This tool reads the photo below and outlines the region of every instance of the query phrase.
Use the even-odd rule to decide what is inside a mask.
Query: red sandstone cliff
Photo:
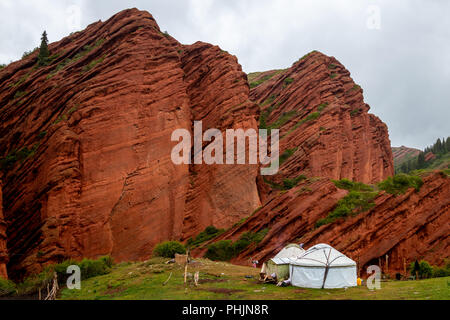
[[[0,278],[8,278],[7,269],[7,264],[9,259],[8,256],[7,247],[6,224],[4,220],[2,204],[2,188],[1,173],[0,176]]]
[[[321,242],[329,243],[359,262],[361,268],[371,264],[378,264],[380,258],[390,257],[389,271],[402,271],[405,260],[409,263],[415,259],[425,259],[434,264],[442,264],[448,255],[450,180],[445,174],[435,174],[426,178],[419,194],[410,189],[406,195],[398,196],[383,194],[377,197],[375,208],[354,218],[342,219],[319,229],[315,228],[316,223],[334,210],[338,203],[348,192],[337,188],[330,180],[343,178],[373,184],[381,181],[394,174],[393,158],[387,128],[377,117],[368,113],[369,106],[364,103],[362,89],[353,82],[348,71],[335,59],[313,51],[301,59],[288,69],[252,74],[249,78],[252,87],[250,99],[258,103],[261,109],[260,123],[263,127],[280,129],[280,153],[285,155],[278,175],[258,180],[263,206],[243,223],[231,229],[209,243],[224,239],[238,240],[245,232],[258,232],[265,229],[269,230],[264,239],[257,245],[251,245],[232,262],[246,264],[253,258],[262,262],[274,255],[287,244],[293,242],[302,242],[308,247]],[[294,179],[302,175],[310,178],[289,191],[280,191],[274,185],[282,185],[286,179]],[[206,252],[206,245],[194,252],[200,256]]]
[[[349,72],[334,57],[329,57],[317,51],[313,51],[298,61],[289,69],[279,72],[252,90],[249,98],[260,104],[263,115],[267,115],[266,124],[280,129],[281,143],[280,142],[281,154],[286,150],[295,150],[292,156],[283,164],[280,177],[291,177],[301,173],[311,176],[328,177],[334,179],[346,178],[367,183],[378,182],[394,174],[392,155],[387,127],[380,119],[369,113],[369,106],[364,102],[362,89],[353,82]]]
[[[273,256],[289,243],[305,243],[305,249],[319,243],[328,243],[358,262],[361,269],[372,264],[378,265],[381,257],[383,269],[385,267],[385,256],[389,255],[389,270],[384,269],[384,272],[403,271],[404,261],[408,264],[416,259],[424,259],[435,265],[440,265],[449,257],[450,241],[449,233],[450,227],[450,179],[445,173],[434,173],[424,179],[424,184],[418,193],[412,188],[403,195],[394,196],[383,192],[375,200],[375,207],[354,217],[345,218],[319,228],[314,227],[317,221],[326,217],[336,206],[337,202],[349,192],[339,189],[328,179],[309,179],[286,193],[274,192],[270,199],[263,208],[249,218],[245,223],[230,230],[215,240],[226,239],[237,240],[244,233],[249,231],[254,232],[267,228],[269,232],[262,242],[248,248],[232,261],[247,265],[250,258],[264,261]],[[205,253],[204,249],[198,253]]]
[[[257,127],[257,107],[248,100],[249,90],[245,75],[234,57],[214,46],[202,43],[184,46],[168,35],[161,32],[151,14],[133,9],[121,12],[105,22],[94,23],[85,29],[49,46],[52,57],[48,67],[35,68],[37,52],[23,60],[13,63],[0,71],[1,137],[0,154],[11,161],[6,165],[4,181],[4,213],[8,226],[9,271],[19,277],[23,271],[38,271],[42,265],[69,257],[80,258],[110,254],[117,260],[131,260],[149,257],[155,244],[163,240],[186,238],[212,224],[227,228],[260,205],[256,181],[258,167],[254,166],[227,166],[217,167],[177,166],[171,162],[171,134],[176,129],[184,128],[192,131],[193,120],[203,120],[205,128]],[[231,203],[235,197],[241,201]]]

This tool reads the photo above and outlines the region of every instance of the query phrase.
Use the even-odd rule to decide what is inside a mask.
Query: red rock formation
[[[387,127],[375,116],[368,113],[369,106],[364,103],[362,89],[353,82],[348,71],[334,58],[315,51],[296,62],[291,68],[277,74],[252,90],[250,98],[260,104],[268,126],[280,128],[281,144],[281,154],[286,150],[296,150],[283,166],[279,176],[283,178],[292,177],[301,173],[311,176],[328,177],[334,179],[346,178],[367,183],[379,182],[394,173],[392,155]]]
[[[8,278],[7,270],[6,266],[9,260],[8,255],[7,247],[6,224],[4,220],[2,204],[2,187],[1,174],[0,177],[0,278]]]
[[[185,46],[182,58],[182,67],[185,73],[184,79],[187,85],[188,92],[193,121],[202,121],[204,131],[213,128],[221,130],[225,141],[225,129],[257,129],[257,119],[258,107],[248,100],[249,91],[246,81],[246,77],[236,59],[217,47],[203,43],[197,43],[191,46]],[[213,225],[219,228],[228,228],[261,205],[255,180],[258,174],[258,166],[242,165],[192,165],[190,169],[190,181],[184,214],[182,239],[186,239],[204,230],[206,226]]]
[[[416,157],[420,154],[421,150],[410,148],[403,146],[399,147],[393,147],[392,149],[394,160],[395,167],[399,167],[405,162],[411,159]]]
[[[251,246],[234,260],[235,263],[247,264],[251,257],[262,262],[273,256],[288,243],[304,243],[306,248],[318,243],[328,243],[358,262],[362,271],[369,265],[378,264],[381,257],[383,272],[403,271],[403,262],[409,263],[417,259],[424,259],[435,265],[440,265],[449,257],[450,241],[449,233],[450,227],[450,179],[447,175],[437,172],[425,178],[423,186],[418,193],[413,189],[408,190],[405,194],[396,196],[382,193],[375,199],[376,206],[371,210],[315,229],[315,225],[318,220],[327,216],[336,206],[337,201],[346,195],[347,191],[338,189],[327,179],[307,181],[284,194],[277,192],[265,206],[241,225],[230,230],[215,240],[226,239],[237,240],[245,231],[257,232],[265,228],[269,229],[267,236],[256,246]],[[385,255],[389,255],[389,270],[386,270]],[[200,255],[207,250],[198,250]]]
[[[425,156],[425,160],[426,162],[431,161],[436,159],[436,155],[431,152],[427,153]]]
[[[161,32],[151,14],[133,9],[121,12],[105,22],[94,23],[86,29],[49,46],[52,56],[49,66],[34,69],[37,52],[23,60],[13,63],[0,71],[1,131],[0,155],[15,159],[6,168],[4,195],[5,218],[8,222],[9,271],[19,278],[23,271],[38,272],[42,265],[68,258],[95,257],[110,253],[117,261],[149,258],[155,244],[163,240],[186,238],[212,224],[227,228],[260,205],[256,182],[258,168],[253,166],[231,166],[200,168],[174,165],[171,160],[171,150],[176,143],[171,143],[171,132],[181,128],[192,130],[193,120],[204,120],[204,128],[256,127],[257,108],[248,99],[249,90],[246,78],[235,58],[213,46],[201,43],[185,47],[170,36]],[[230,199],[241,198],[233,204]]]

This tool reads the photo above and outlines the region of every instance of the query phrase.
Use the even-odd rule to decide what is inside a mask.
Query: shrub
[[[289,121],[290,119],[296,115],[297,115],[297,112],[295,110],[291,110],[293,111],[286,112],[281,115],[277,120],[277,121],[267,127],[267,129],[278,129]]]
[[[67,260],[55,265],[48,267],[48,270],[56,272],[58,276],[58,282],[65,283],[70,274],[67,274],[67,268],[72,265],[76,265],[80,267],[81,275],[81,279],[83,280],[102,275],[109,274],[113,265],[113,259],[109,256],[105,256],[96,260],[84,259],[80,262],[73,260]]]
[[[450,268],[442,267],[433,267],[433,277],[437,278],[438,277],[446,277],[450,276]]]
[[[299,148],[294,148],[292,149],[288,149],[283,152],[283,153],[280,157],[279,162],[279,166],[280,166],[288,160],[298,149]]]
[[[84,259],[78,264],[81,270],[81,273],[82,279],[86,279],[91,278],[96,276],[108,274],[112,265],[112,261],[110,257],[105,257],[97,260]]]
[[[415,276],[417,271],[419,278],[424,279],[431,278],[433,275],[433,268],[427,261],[423,260],[419,262],[416,261],[411,263],[409,268],[412,275]]]
[[[100,39],[96,41],[94,45],[85,45],[79,53],[78,53],[72,58],[71,59],[67,58],[56,66],[56,68],[47,76],[47,80],[51,78],[68,65],[75,62],[79,60],[85,56],[91,51],[96,48],[102,45],[105,41],[105,39]],[[98,61],[92,66],[91,64],[91,67],[95,66],[95,65],[100,62]],[[89,68],[89,65],[85,67]]]
[[[177,241],[167,241],[156,245],[152,255],[156,256],[168,258],[174,258],[176,253],[177,254],[185,254],[186,252],[184,245]]]
[[[17,157],[15,152],[12,152],[14,153],[8,155],[4,158],[0,159],[0,170],[4,172],[8,170],[13,167],[17,160]]]
[[[261,230],[253,235],[253,243],[259,244],[257,243],[259,243],[265,238],[269,231],[269,229],[268,228]]]
[[[297,61],[301,61],[305,59],[310,55],[313,53],[318,52],[315,50],[312,51],[306,54]]]
[[[19,99],[25,95],[27,93],[23,91],[17,91],[14,96],[14,99]]]
[[[232,247],[233,249],[233,254],[236,255],[244,250],[253,242],[253,238],[254,234],[250,232],[245,232],[235,243],[234,242]]]
[[[104,275],[110,273],[113,265],[113,259],[107,255],[96,260],[84,259],[80,262],[73,260],[66,260],[60,263],[48,266],[40,273],[28,277],[21,283],[17,285],[17,289],[18,295],[30,295],[35,294],[40,290],[44,289],[53,282],[54,273],[56,272],[58,277],[58,283],[62,286],[66,284],[67,278],[71,275],[67,273],[67,268],[72,265],[76,265],[80,267],[81,275],[81,279],[83,280],[98,276]]]
[[[222,240],[217,242],[216,242],[208,246],[208,249],[205,255],[205,257],[211,260],[216,261],[228,261],[234,256],[234,252],[233,245],[231,240]]]
[[[234,243],[230,240],[222,240],[214,243],[209,246],[205,257],[211,260],[218,261],[228,261],[237,255],[248,247],[252,244],[257,244],[262,241],[269,231],[269,229],[264,229],[256,233],[250,232],[245,233]]]
[[[0,279],[0,297],[10,296],[16,292],[16,285],[12,281],[1,278]]]
[[[275,74],[271,74],[273,75],[267,75],[260,78],[259,80],[251,82],[249,86],[250,86],[251,90],[252,89],[258,86],[266,81],[271,79]]]
[[[307,177],[303,175],[301,175],[297,177],[292,179],[284,179],[282,185],[279,184],[271,181],[265,178],[264,177],[264,182],[270,185],[271,188],[273,189],[285,191],[289,190],[297,186],[300,181],[307,179]]]
[[[400,194],[404,194],[409,188],[415,188],[416,191],[419,191],[423,184],[423,182],[421,178],[417,176],[412,176],[404,174],[399,174],[393,177],[390,177],[384,181],[378,184],[378,187],[383,190],[390,194],[396,195]]]
[[[320,116],[320,112],[314,112],[310,114],[305,118],[305,122],[312,121],[318,119]]]
[[[365,192],[356,191],[352,190],[348,195],[339,201],[337,207],[325,218],[318,220],[315,227],[319,227],[327,224],[332,223],[341,218],[344,218],[350,216],[354,216],[362,212],[369,210],[375,206],[374,199],[378,194],[377,192]]]
[[[328,107],[328,103],[323,103],[319,105],[318,108],[318,112],[322,112],[324,109]]]
[[[287,86],[294,82],[294,79],[292,78],[286,78],[284,81],[285,86]]]
[[[369,192],[374,190],[374,188],[368,185],[366,185],[360,182],[354,182],[347,179],[343,179],[339,180],[333,180],[333,182],[337,188],[342,189],[344,189],[350,191],[365,191]]]
[[[43,131],[39,133],[38,138],[38,139],[42,139],[47,135],[47,131]]]
[[[53,272],[47,267],[44,271],[38,274],[27,277],[25,280],[17,285],[17,291],[18,295],[22,296],[31,295],[37,293],[39,289],[43,289],[50,285],[53,279]]]
[[[85,72],[89,71],[94,68],[97,64],[102,63],[105,57],[104,56],[100,58],[92,61],[87,65],[82,68],[82,71]]]
[[[188,240],[187,245],[191,247],[195,247],[201,244],[218,236],[226,230],[222,229],[218,229],[213,226],[209,226],[202,232],[197,235],[195,239],[192,239],[192,238]]]
[[[292,179],[285,179],[283,180],[283,184],[284,190],[289,190],[295,187],[300,181],[308,179],[307,178],[307,177],[303,175],[300,175],[299,177]]]
[[[358,115],[359,113],[360,115],[361,109],[354,109],[350,112],[350,116],[353,117]]]
[[[333,181],[337,188],[342,189],[348,190],[352,190],[354,185],[355,184],[351,181],[347,179],[343,179],[338,181]]]
[[[265,110],[266,111],[261,112],[260,119],[260,128],[262,129],[266,129],[268,128],[267,124],[267,120],[270,115],[274,109],[275,109],[281,104],[277,103],[279,104],[272,105]],[[276,95],[273,95],[265,101],[261,106],[262,107],[263,107],[269,104],[272,104],[276,98]]]

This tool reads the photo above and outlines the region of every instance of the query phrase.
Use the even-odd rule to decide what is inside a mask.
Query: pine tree
[[[438,138],[435,144],[434,149],[434,153],[436,154],[440,154],[442,151],[442,144],[440,138]]]
[[[417,168],[419,169],[423,169],[425,166],[425,154],[422,152],[421,152],[418,157],[417,164]]]
[[[405,162],[401,165],[400,170],[400,172],[407,173],[408,173],[408,166],[407,162]]]
[[[44,31],[41,38],[41,43],[38,58],[38,65],[41,66],[46,66],[48,63],[50,53],[48,47],[48,40],[46,31]]]

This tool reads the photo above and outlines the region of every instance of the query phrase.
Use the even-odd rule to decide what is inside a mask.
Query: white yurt
[[[357,267],[356,262],[352,260],[329,245],[325,244],[318,244],[309,249],[297,259],[290,259],[290,271],[291,285],[299,287],[308,288],[331,289],[357,286]]]
[[[268,261],[264,263],[260,273],[271,275],[276,274],[278,280],[287,279],[289,278],[289,266],[291,259],[295,259],[299,257],[305,253],[305,250],[296,244],[289,244],[281,250],[278,254]]]

